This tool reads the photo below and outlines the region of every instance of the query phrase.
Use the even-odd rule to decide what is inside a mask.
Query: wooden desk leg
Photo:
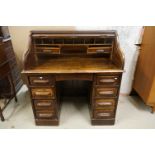
[[[4,121],[5,120],[2,112],[2,109],[0,107],[0,113],[1,121]]]

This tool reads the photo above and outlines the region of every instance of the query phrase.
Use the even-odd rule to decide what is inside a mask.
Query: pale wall
[[[117,30],[118,32],[119,37],[120,45],[124,52],[125,56],[125,68],[126,72],[123,75],[123,77],[121,89],[121,93],[126,94],[128,94],[130,91],[132,83],[133,75],[135,69],[135,65],[137,60],[138,51],[136,49],[135,43],[138,43],[140,37],[140,33],[142,28],[141,26],[137,27],[124,27],[120,26],[116,27],[109,26],[109,27],[102,26],[94,27],[76,27],[72,26],[64,27],[59,27],[47,26],[49,27],[41,26],[26,26],[20,27],[22,26],[17,27],[15,26],[11,27],[10,25],[9,29],[12,39],[13,46],[18,60],[21,65],[23,54],[28,48],[28,46],[29,34],[30,30],[86,30],[87,29],[92,30],[105,30],[109,29],[113,30]]]

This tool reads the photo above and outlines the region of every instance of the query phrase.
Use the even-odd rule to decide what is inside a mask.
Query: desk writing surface
[[[29,69],[30,70],[22,71],[25,73],[90,73],[115,72],[122,72],[121,68],[120,70],[115,64],[114,65],[111,61],[104,58],[79,58],[74,57],[70,58],[62,58],[56,59],[58,58],[53,58],[49,60],[41,60],[34,66]]]

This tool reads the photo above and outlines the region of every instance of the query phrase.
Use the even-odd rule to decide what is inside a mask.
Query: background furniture
[[[7,27],[0,27],[0,99],[5,99],[5,101],[4,106],[0,108],[1,119],[4,120],[4,117],[2,116],[2,112],[6,107],[10,101],[11,99],[15,97],[15,101],[17,101],[16,93],[18,92],[21,87],[23,83],[21,79],[20,72],[19,68],[18,68],[15,56],[12,45],[10,36],[8,35]],[[7,33],[5,33],[6,31]],[[5,29],[5,32],[4,31]]]
[[[144,32],[141,45],[140,46],[139,57],[137,63],[136,69],[134,77],[133,86],[133,91],[136,91],[138,94],[146,104],[147,105],[148,105],[152,108],[152,112],[155,112],[155,27],[147,26],[148,27],[144,27]]]
[[[22,73],[25,75],[25,80],[28,86],[31,98],[36,125],[59,125],[59,119],[61,103],[61,99],[63,95],[76,96],[82,94],[88,98],[89,102],[91,121],[93,125],[110,125],[114,124],[121,80],[124,64],[124,58],[122,53],[119,48],[117,40],[117,35],[115,31],[61,31],[57,32],[55,31],[51,32],[47,31],[31,31],[29,50],[25,53],[24,60],[24,69]],[[79,92],[76,87],[80,90]]]

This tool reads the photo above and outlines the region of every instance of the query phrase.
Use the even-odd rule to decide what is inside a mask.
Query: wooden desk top
[[[123,72],[123,70],[122,70],[114,64],[111,61],[104,58],[90,58],[84,59],[86,58],[79,58],[74,57],[70,58],[53,58],[49,60],[45,59],[47,60],[38,61],[38,62],[35,67],[31,66],[32,67],[28,70],[23,70],[22,74],[23,73],[96,73],[113,72]]]

